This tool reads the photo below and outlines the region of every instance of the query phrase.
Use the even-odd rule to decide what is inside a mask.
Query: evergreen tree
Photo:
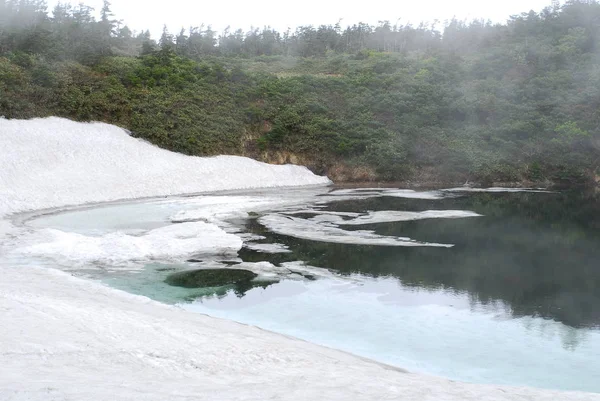
[[[140,33],[136,39],[141,43],[141,54],[142,56],[151,54],[155,52],[157,46],[155,41],[151,39],[151,33],[147,30]]]
[[[170,34],[168,30],[166,24],[163,28],[163,31],[159,41],[159,45],[161,52],[165,53],[169,53],[174,51],[175,43],[174,45],[173,35]]]

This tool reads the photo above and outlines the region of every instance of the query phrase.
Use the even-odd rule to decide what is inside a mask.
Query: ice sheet
[[[502,193],[504,192],[509,193],[525,192],[544,193],[552,193],[552,191],[549,191],[542,188],[513,188],[499,187],[483,188],[461,187],[456,187],[458,188],[443,189],[442,192],[479,192]]]
[[[227,233],[216,225],[202,222],[176,224],[159,228],[138,236],[117,232],[96,236],[89,236],[77,233],[60,231],[55,229],[44,229],[34,234],[36,244],[16,249],[17,253],[53,259],[61,263],[67,262],[76,266],[81,264],[100,263],[111,265],[127,263],[133,261],[156,260],[177,260],[187,256],[205,253],[212,254],[231,254],[236,255],[242,244],[242,240],[235,235]]]
[[[253,243],[249,242],[244,244],[244,247],[248,249],[264,253],[269,253],[273,254],[280,253],[290,253],[289,247],[285,245],[276,243]]]
[[[259,218],[259,222],[273,232],[280,234],[308,240],[336,243],[363,245],[392,246],[419,246],[442,247],[451,248],[453,244],[440,244],[416,241],[409,238],[378,235],[371,231],[349,231],[336,227],[301,218],[279,214],[270,214]]]
[[[228,269],[232,268],[252,271],[258,275],[257,280],[268,279],[273,279],[277,280],[282,278],[291,279],[300,279],[304,280],[306,276],[334,278],[338,279],[340,276],[333,273],[326,269],[306,265],[303,261],[288,262],[280,264],[275,264],[266,261],[256,262],[244,262],[240,260],[239,263],[231,264],[230,261],[207,260],[193,264],[193,269]]]
[[[249,196],[206,196],[197,199],[194,203],[195,209],[179,211],[169,219],[173,222],[187,222],[194,221],[219,222],[232,218],[247,218],[249,212],[256,212],[286,204],[286,201],[281,199]]]
[[[342,189],[334,190],[321,197],[321,202],[323,203],[336,200],[365,199],[375,197],[392,197],[412,199],[435,200],[441,199],[450,196],[439,191],[416,191],[407,189],[387,188],[359,188],[355,189]]]
[[[323,214],[319,214],[309,219],[311,221],[332,223],[338,225],[361,225],[382,223],[411,221],[429,219],[452,219],[472,217],[479,217],[481,215],[471,211],[449,210],[430,210],[421,212],[395,211],[372,211],[356,217],[348,219],[344,219],[339,215]]]

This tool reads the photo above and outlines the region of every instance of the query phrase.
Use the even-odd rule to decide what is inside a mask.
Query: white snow
[[[201,222],[176,224],[152,230],[142,235],[137,236],[116,232],[95,237],[52,229],[46,229],[34,234],[38,238],[35,244],[17,249],[19,253],[54,259],[57,263],[76,265],[94,263],[104,263],[112,265],[124,264],[132,261],[150,259],[171,260],[202,253],[219,254],[231,254],[235,256],[242,245],[242,240],[235,235],[227,233],[215,225]]]
[[[406,237],[385,236],[376,234],[372,231],[361,230],[355,231],[350,231],[326,224],[321,224],[315,221],[279,214],[269,214],[258,218],[259,222],[273,232],[280,234],[308,240],[335,243],[365,245],[390,246],[419,246],[442,247],[451,248],[453,244],[440,244],[416,241]]]
[[[163,150],[148,143],[131,137],[123,130],[115,126],[101,123],[78,123],[59,118],[46,118],[27,121],[0,119],[0,148],[2,152],[0,159],[0,215],[16,212],[78,204],[144,197],[236,189],[313,185],[323,185],[331,182],[326,178],[314,175],[304,167],[290,165],[274,166],[237,156],[220,156],[208,158],[191,157]]]
[[[47,268],[16,266],[2,254],[4,241],[18,242],[25,230],[0,219],[0,400],[207,400],[317,400],[490,400],[600,400],[600,395],[452,382],[441,378],[409,373],[344,353],[241,324],[188,312],[71,276],[67,273]],[[0,119],[0,216],[23,211],[121,199],[244,188],[328,184],[328,180],[297,166],[271,166],[240,157],[193,158],[165,151],[130,137],[121,129],[110,125],[77,123],[57,118],[26,121]],[[206,240],[233,246],[233,239],[213,225],[204,223],[189,223],[183,227],[168,229],[156,228],[138,237],[123,233],[116,237],[43,231],[50,239],[42,246],[28,250],[39,255],[79,258],[90,252],[101,259],[112,253],[118,258],[136,254],[145,258],[162,251],[165,255],[180,253],[188,246],[201,250],[206,244],[194,241],[191,234],[201,229],[210,233]],[[265,271],[273,267],[260,266]]]

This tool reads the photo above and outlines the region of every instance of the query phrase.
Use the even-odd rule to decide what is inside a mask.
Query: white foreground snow
[[[18,242],[24,231],[0,219],[0,400],[256,400],[275,399],[298,400],[555,400],[600,400],[600,395],[458,383],[439,378],[408,373],[340,352],[240,324],[188,312],[74,277],[54,269],[16,266],[2,256],[3,241]],[[0,216],[22,211],[128,198],[241,188],[325,184],[329,180],[314,175],[304,168],[289,166],[270,166],[240,157],[193,158],[168,152],[131,138],[119,128],[103,124],[82,124],[56,118],[27,121],[0,121]],[[106,236],[61,238],[61,233],[46,244],[46,249],[29,249],[42,254],[55,252],[79,258],[88,252],[104,255],[119,244],[114,254],[136,252],[148,258],[147,247],[166,246],[175,253],[187,247],[202,248],[205,244],[195,242],[190,233],[202,228],[227,242],[231,238],[209,223],[189,223],[173,232],[156,229],[136,239],[132,236],[114,241]],[[51,237],[57,233],[44,232]]]

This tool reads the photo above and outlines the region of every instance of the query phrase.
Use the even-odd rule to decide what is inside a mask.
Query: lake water
[[[600,197],[578,193],[514,192],[409,191],[389,189],[341,189],[320,188],[237,193],[115,204],[37,217],[26,222],[33,230],[26,246],[12,258],[53,266],[167,303],[178,304],[191,311],[234,320],[339,349],[411,370],[466,381],[600,392]],[[231,269],[253,270],[258,278],[220,286],[187,288],[170,285],[164,281],[174,273],[200,269]],[[213,252],[191,237],[206,232],[219,246]],[[244,248],[236,252],[236,238],[244,240]],[[213,226],[220,226],[221,233],[211,231]]]

